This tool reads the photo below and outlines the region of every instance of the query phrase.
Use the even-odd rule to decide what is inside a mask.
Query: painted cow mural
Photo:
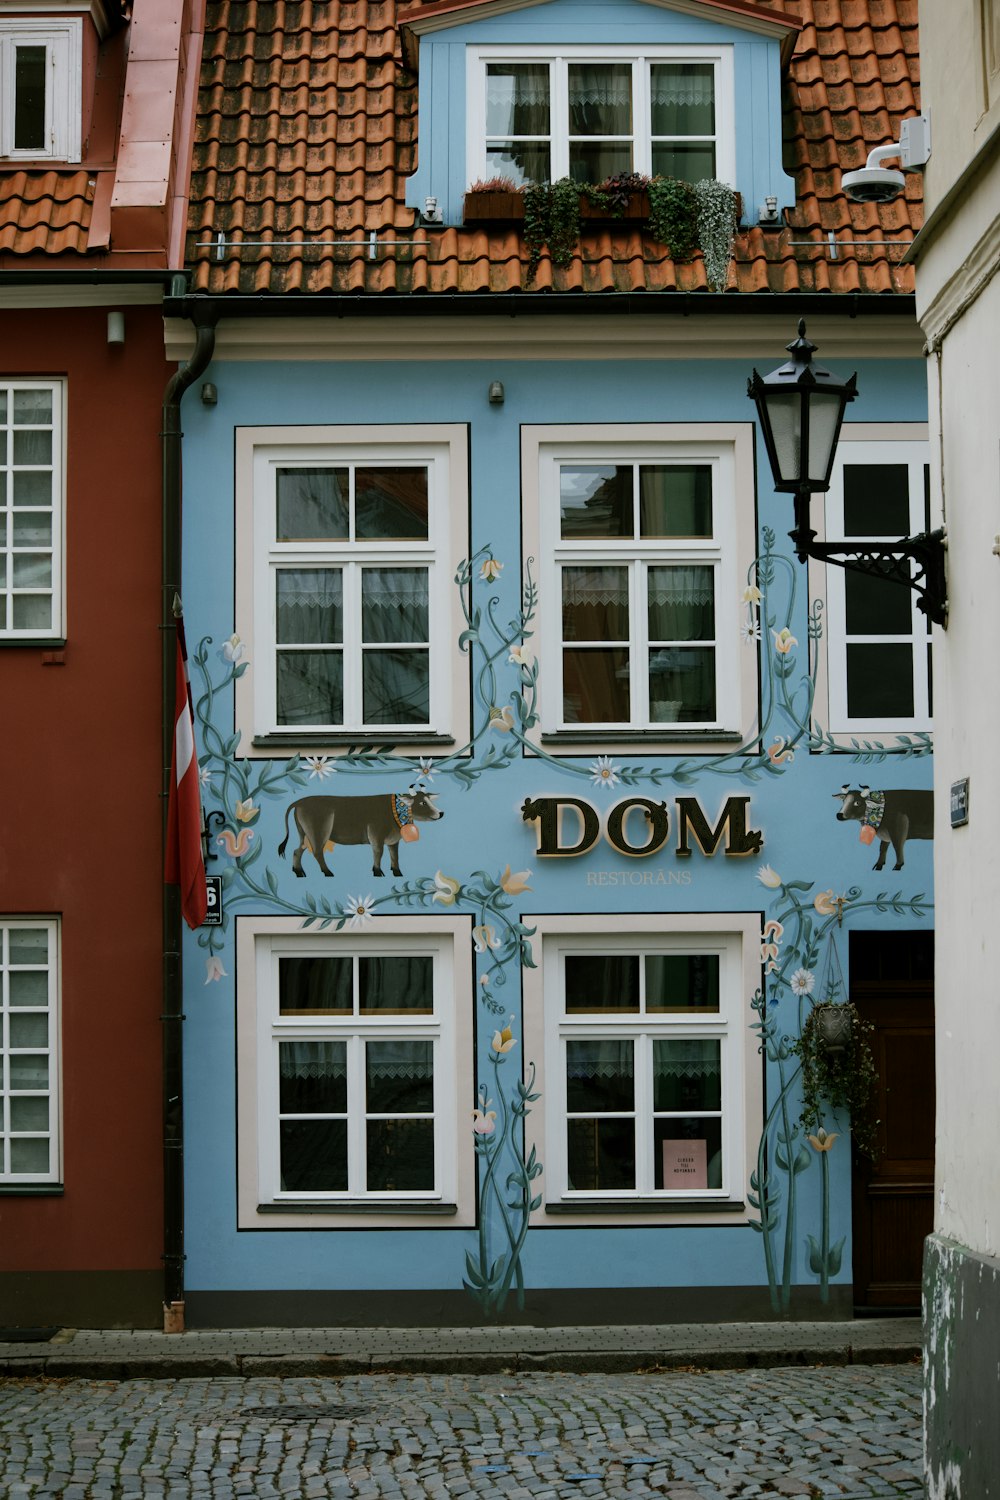
[[[905,847],[908,839],[933,839],[933,792],[910,789],[873,790],[865,785],[855,790],[845,784],[834,796],[842,804],[836,815],[838,821],[858,821],[861,825],[861,839],[863,843],[880,842],[880,850],[873,869],[879,872],[884,867],[888,845],[892,845],[896,860],[893,870],[903,869]]]
[[[352,845],[368,843],[372,852],[374,877],[384,876],[381,866],[383,850],[388,847],[392,874],[401,876],[398,849],[400,841],[411,842],[419,836],[415,823],[438,820],[444,812],[434,805],[434,794],[412,787],[408,792],[376,795],[344,796],[313,795],[298,800],[287,807],[285,817],[285,836],[278,848],[278,855],[284,859],[289,836],[289,815],[293,814],[300,841],[293,854],[293,872],[303,878],[302,855],[307,850],[312,851],[322,873],[329,877],[333,875],[326,862],[325,853],[333,849],[337,843]]]

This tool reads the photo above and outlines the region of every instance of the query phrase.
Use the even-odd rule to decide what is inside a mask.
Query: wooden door
[[[935,1115],[933,987],[933,934],[926,932],[883,933],[861,932],[850,934],[850,995],[861,1015],[872,1023],[878,1088],[875,1106],[880,1152],[875,1164],[855,1153],[853,1168],[853,1242],[854,1298],[856,1310],[920,1310],[923,1240],[933,1229],[934,1145]]]

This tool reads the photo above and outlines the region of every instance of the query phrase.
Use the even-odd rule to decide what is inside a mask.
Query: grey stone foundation
[[[1000,1261],[973,1251],[937,1234],[925,1241],[923,1282],[924,1412],[924,1457],[927,1500],[996,1500],[1000,1495]]]

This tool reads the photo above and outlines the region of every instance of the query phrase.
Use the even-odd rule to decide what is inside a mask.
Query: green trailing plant
[[[580,185],[568,177],[553,183],[527,184],[523,190],[525,209],[525,240],[529,253],[527,280],[529,284],[534,281],[543,248],[547,243],[552,264],[560,268],[569,265],[580,232]]]
[[[735,192],[729,185],[714,179],[703,179],[693,186],[697,209],[697,238],[703,254],[707,279],[712,290],[724,290],[737,224],[737,200]]]
[[[801,1065],[802,1105],[799,1123],[817,1138],[830,1114],[840,1110],[850,1113],[854,1143],[860,1153],[874,1160],[878,1152],[877,1136],[878,1122],[871,1113],[878,1079],[871,1044],[874,1027],[862,1018],[851,1001],[816,1003],[804,1019],[800,1036],[791,1048]],[[839,1044],[831,1045],[827,1039],[832,1019],[841,1038]]]
[[[653,239],[668,247],[674,261],[690,260],[698,245],[698,206],[693,187],[687,182],[672,177],[654,177],[648,184],[650,207],[648,231]]]

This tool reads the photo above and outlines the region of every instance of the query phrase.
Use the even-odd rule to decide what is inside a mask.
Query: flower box
[[[480,223],[524,221],[524,197],[517,191],[477,191],[466,192],[464,200],[463,217],[465,223]]]

